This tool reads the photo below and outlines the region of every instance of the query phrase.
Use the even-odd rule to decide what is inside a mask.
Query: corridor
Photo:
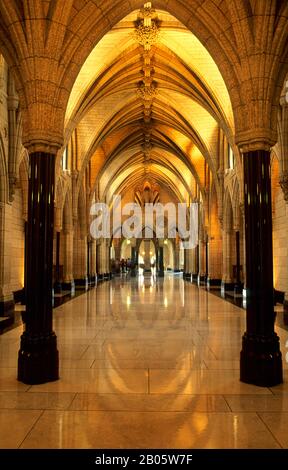
[[[239,381],[239,355],[242,335],[245,329],[245,311],[202,289],[182,280],[181,275],[166,275],[163,280],[144,275],[134,279],[116,278],[54,309],[54,329],[58,338],[61,377],[59,381],[32,386],[17,382],[17,356],[22,326],[0,335],[0,448],[273,448],[288,447],[288,382],[269,389],[246,384]],[[285,343],[288,337],[288,332],[278,326],[276,330],[280,338],[286,379],[287,368]]]

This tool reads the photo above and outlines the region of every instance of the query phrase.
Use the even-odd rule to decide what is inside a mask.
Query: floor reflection
[[[57,334],[61,365],[61,379],[55,382],[29,387],[15,380],[21,326],[0,336],[0,446],[31,448],[220,448],[274,448],[288,446],[287,434],[284,430],[288,412],[288,383],[270,389],[257,387],[239,382],[239,354],[246,321],[245,310],[183,280],[180,276],[171,274],[159,279],[151,273],[143,273],[138,277],[120,276],[54,309],[54,328]],[[277,327],[283,352],[288,339],[286,330]],[[6,433],[7,426],[17,426],[18,433]]]

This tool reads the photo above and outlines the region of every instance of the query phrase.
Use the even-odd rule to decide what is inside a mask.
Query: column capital
[[[24,147],[28,150],[29,154],[39,152],[56,155],[57,153],[63,145],[63,135],[48,132],[42,135],[42,133],[35,132],[35,134],[31,132],[23,138],[23,143]]]
[[[246,153],[255,151],[260,150],[270,151],[272,147],[276,144],[277,140],[277,132],[270,129],[260,128],[258,129],[250,129],[242,131],[237,132],[235,137],[235,141],[239,148],[242,153]]]

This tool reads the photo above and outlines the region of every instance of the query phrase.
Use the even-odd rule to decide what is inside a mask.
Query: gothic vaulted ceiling
[[[79,191],[84,177],[88,176],[92,194],[96,194],[96,198],[110,203],[113,194],[120,193],[129,198],[148,181],[159,188],[162,199],[171,199],[189,202],[199,194],[204,194],[208,172],[217,190],[218,140],[219,132],[223,131],[233,147],[234,120],[229,96],[218,67],[200,41],[175,18],[166,12],[156,10],[148,2],[142,10],[131,13],[110,30],[96,46],[81,69],[70,96],[65,119],[65,146],[77,148],[77,159],[76,166],[79,173]]]

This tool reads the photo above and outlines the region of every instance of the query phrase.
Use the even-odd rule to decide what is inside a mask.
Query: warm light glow
[[[164,301],[164,305],[166,309],[168,306],[168,301],[167,297],[165,297]]]
[[[167,245],[168,243],[167,239],[166,241],[165,239],[164,244]]]
[[[127,301],[126,299],[127,306],[130,306],[131,304],[131,299],[130,295],[127,295]]]
[[[129,244],[130,246],[131,242],[128,238],[127,243],[128,246]]]

